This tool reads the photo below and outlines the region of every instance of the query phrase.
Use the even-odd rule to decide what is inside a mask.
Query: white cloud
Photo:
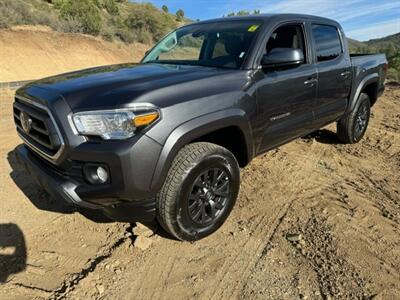
[[[382,37],[400,32],[400,18],[395,20],[391,20],[379,23],[370,24],[361,28],[348,31],[346,36],[353,38],[364,41],[370,39]]]
[[[400,1],[376,1],[372,2],[363,0],[351,0],[347,1],[329,0],[317,1],[319,0],[283,0],[276,3],[268,4],[263,4],[261,11],[264,13],[301,13],[326,17],[339,21],[345,29],[347,35],[358,40],[364,40],[381,37],[400,32],[399,24],[400,20]],[[386,15],[391,15],[391,19],[382,20]]]

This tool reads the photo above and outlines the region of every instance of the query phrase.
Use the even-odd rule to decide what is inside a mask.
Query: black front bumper
[[[52,196],[56,199],[61,199],[69,204],[74,206],[87,208],[91,209],[100,210],[112,219],[117,221],[128,222],[138,221],[144,222],[154,220],[156,211],[154,198],[137,201],[121,201],[114,203],[105,202],[104,204],[92,203],[84,200],[78,195],[77,190],[80,187],[81,183],[50,168],[35,154],[24,145],[21,145],[16,148],[16,156],[18,161],[34,180]]]

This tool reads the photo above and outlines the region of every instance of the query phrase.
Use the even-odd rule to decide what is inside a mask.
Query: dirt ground
[[[140,60],[149,46],[138,43],[131,45],[126,45],[122,43],[111,42],[107,42],[101,39],[86,35],[55,32],[48,28],[43,26],[19,26],[11,29],[0,29],[0,82],[31,80],[66,72],[95,66],[131,62],[136,62]]]
[[[400,299],[400,87],[390,86],[373,109],[373,115],[365,138],[358,145],[342,145],[336,139],[334,126],[330,126],[312,135],[295,141],[257,158],[242,171],[242,184],[237,204],[225,225],[216,233],[210,237],[195,243],[186,243],[173,240],[160,230],[154,234],[134,224],[112,223],[99,216],[74,212],[56,199],[52,199],[33,183],[28,175],[18,167],[13,150],[20,142],[16,135],[11,118],[12,91],[0,90],[0,183],[0,299],[162,299],[221,299],[356,299]]]

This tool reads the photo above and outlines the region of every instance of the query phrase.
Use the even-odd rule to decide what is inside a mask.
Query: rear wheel
[[[352,112],[345,117],[338,121],[337,126],[337,133],[340,140],[344,143],[352,144],[360,141],[364,135],[368,126],[369,121],[370,117],[370,100],[367,94],[362,93],[359,97],[355,108]]]
[[[191,241],[200,239],[209,235],[218,229],[224,222],[229,215],[235,203],[238,194],[240,182],[240,173],[238,164],[232,153],[226,149],[217,145],[209,143],[192,143],[181,149],[173,162],[165,182],[157,198],[157,217],[160,224],[171,234],[178,239]]]

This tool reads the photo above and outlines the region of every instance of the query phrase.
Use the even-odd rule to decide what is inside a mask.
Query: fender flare
[[[252,129],[244,111],[236,108],[231,109],[219,111],[197,117],[186,122],[174,129],[169,135],[162,149],[153,174],[150,190],[157,190],[161,189],[173,160],[181,148],[192,141],[204,135],[212,132],[216,130],[234,126],[239,128],[241,131],[245,140],[248,162],[254,155],[254,147],[252,142]]]
[[[350,100],[347,111],[349,113],[355,108],[357,101],[363,89],[369,84],[379,82],[379,74],[377,73],[373,73],[368,75],[358,84],[358,86],[353,96],[349,98],[351,99]]]

